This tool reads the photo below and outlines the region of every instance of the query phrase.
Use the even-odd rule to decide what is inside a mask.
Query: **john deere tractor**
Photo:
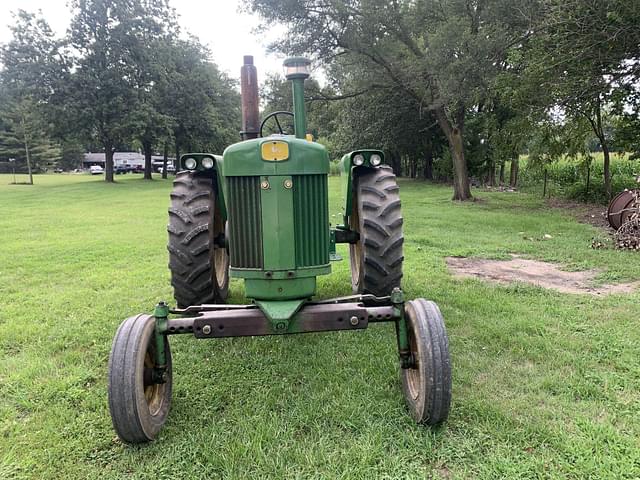
[[[309,77],[309,60],[294,57],[285,61],[286,78],[292,81],[294,112],[274,112],[259,122],[257,76],[252,57],[246,57],[241,76],[243,122],[242,141],[228,147],[222,155],[197,153],[182,155],[171,195],[168,229],[169,267],[177,306],[171,309],[164,301],[157,304],[153,314],[140,314],[126,319],[117,330],[110,355],[108,395],[112,422],[117,433],[124,442],[139,443],[154,440],[167,418],[171,401],[173,375],[169,336],[188,333],[199,339],[365,329],[372,323],[389,322],[395,323],[402,387],[408,410],[416,422],[437,426],[448,417],[451,397],[451,368],[444,320],[436,303],[421,298],[405,302],[401,288],[403,256],[403,222],[398,184],[380,149],[362,149],[343,155],[340,164],[343,199],[342,225],[330,226],[328,206],[329,159],[326,149],[307,135],[304,98],[304,80]],[[340,259],[334,246],[339,243],[349,244],[352,296],[322,300],[315,299],[317,276],[331,273],[331,261]],[[230,277],[244,279],[245,294],[252,302],[246,305],[226,305]],[[279,133],[263,136],[267,123]],[[293,125],[292,135],[285,131],[287,116]]]

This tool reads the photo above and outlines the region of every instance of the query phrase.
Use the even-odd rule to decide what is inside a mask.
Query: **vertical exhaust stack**
[[[310,75],[310,60],[303,57],[293,57],[285,60],[283,64],[285,68],[285,77],[292,82],[294,113],[294,120],[295,136],[302,139],[306,138],[306,116],[304,98],[304,82]]]
[[[257,75],[257,70],[253,63],[253,56],[244,56],[244,64],[241,69],[241,91],[242,113],[242,124],[241,139],[246,140],[259,137],[259,99]]]

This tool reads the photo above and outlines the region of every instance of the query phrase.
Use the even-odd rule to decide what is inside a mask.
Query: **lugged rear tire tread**
[[[353,207],[358,209],[359,224],[357,228],[360,235],[361,249],[362,253],[361,258],[357,258],[357,250],[352,247],[350,253],[352,262],[358,262],[359,268],[357,272],[352,266],[352,287],[354,293],[369,293],[379,296],[389,295],[393,289],[401,286],[403,257],[403,241],[401,203],[396,178],[389,166],[383,166],[379,168],[360,171],[355,178]]]
[[[171,283],[174,289],[174,296],[179,308],[209,303],[224,303],[228,296],[229,275],[227,267],[225,277],[221,282],[216,277],[216,271],[213,254],[214,246],[214,220],[216,196],[215,185],[211,178],[198,176],[190,172],[179,172],[174,180],[169,211],[168,237],[169,267],[171,274]]]

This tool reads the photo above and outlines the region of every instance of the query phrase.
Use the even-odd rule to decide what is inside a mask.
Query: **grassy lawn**
[[[172,412],[158,440],[145,447],[130,447],[119,443],[112,429],[106,399],[106,367],[113,334],[123,318],[152,308],[158,299],[171,299],[165,244],[170,181],[147,182],[128,174],[109,186],[92,176],[35,176],[36,186],[8,185],[12,176],[0,176],[0,478],[116,479],[121,478],[636,478],[640,477],[640,294],[604,297],[561,294],[522,284],[507,287],[453,279],[446,269],[443,257],[454,255],[506,258],[509,253],[558,262],[570,269],[601,268],[603,282],[640,279],[640,258],[637,253],[590,249],[595,227],[576,223],[567,213],[549,209],[536,197],[509,193],[476,193],[482,201],[466,205],[452,204],[450,188],[409,181],[401,182],[405,228],[405,287],[408,298],[421,296],[437,301],[445,316],[451,345],[454,385],[451,418],[440,430],[415,426],[405,411],[400,388],[393,325],[375,325],[363,332],[199,341],[187,336],[173,337],[174,389]],[[348,260],[334,265],[334,274],[319,279],[320,297],[350,294]],[[339,221],[339,179],[331,178],[333,222]],[[242,283],[233,281],[231,302],[244,302]]]

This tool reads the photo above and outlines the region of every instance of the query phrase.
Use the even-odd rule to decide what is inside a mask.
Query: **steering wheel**
[[[279,130],[280,134],[284,135],[285,133],[278,119],[278,115],[284,115],[294,117],[294,113],[287,111],[277,111],[271,113],[264,118],[260,126],[260,137],[263,137],[263,129],[267,121],[273,117],[277,126]]]

